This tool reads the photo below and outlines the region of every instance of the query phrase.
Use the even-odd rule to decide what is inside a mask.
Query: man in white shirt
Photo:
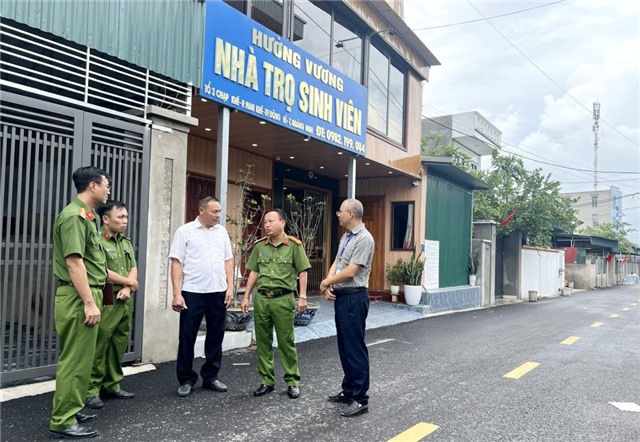
[[[221,206],[218,200],[212,197],[206,197],[199,201],[199,215],[195,220],[182,226],[176,231],[169,254],[171,261],[171,277],[173,289],[172,309],[180,313],[179,344],[177,359],[177,376],[180,386],[176,394],[181,397],[188,396],[198,379],[198,374],[193,368],[194,346],[202,319],[206,318],[205,356],[206,360],[200,371],[203,381],[203,388],[221,392],[227,392],[227,386],[217,379],[222,360],[222,343],[224,336],[226,309],[233,301],[232,254],[230,239],[226,228],[219,224]]]

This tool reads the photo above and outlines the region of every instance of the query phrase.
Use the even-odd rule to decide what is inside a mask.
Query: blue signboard
[[[367,90],[346,75],[320,61],[297,46],[219,0],[208,0],[206,13],[203,76],[203,86],[199,92],[202,96],[313,138],[361,155],[365,154],[367,111]]]

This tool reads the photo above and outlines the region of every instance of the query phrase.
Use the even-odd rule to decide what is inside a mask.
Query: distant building
[[[500,148],[502,132],[476,111],[462,113],[422,119],[422,136],[427,137],[442,134],[441,142],[442,146],[452,145],[471,158],[471,170],[480,169],[480,156],[491,155],[493,148]]]
[[[609,190],[604,190],[562,193],[561,195],[578,200],[571,206],[578,210],[577,215],[578,220],[585,226],[597,226],[603,223],[608,223],[615,224],[622,220],[622,195],[620,189],[612,185]]]

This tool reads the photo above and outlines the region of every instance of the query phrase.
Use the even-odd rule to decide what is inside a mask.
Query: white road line
[[[623,411],[638,412],[640,412],[640,405],[636,404],[637,403],[619,402],[609,402],[610,404]]]
[[[395,341],[395,339],[382,339],[369,344],[367,344],[367,347],[384,343],[388,342]]]

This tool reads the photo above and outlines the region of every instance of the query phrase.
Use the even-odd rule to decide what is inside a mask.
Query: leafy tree
[[[572,231],[577,222],[576,211],[571,207],[573,200],[560,194],[560,182],[551,179],[549,174],[545,175],[539,168],[529,173],[525,168],[521,159],[511,156],[501,155],[495,150],[492,156],[492,168],[487,171],[480,171],[473,174],[488,184],[491,188],[486,191],[474,192],[474,220],[488,219],[500,222],[512,215],[510,221],[504,226],[498,226],[498,236],[506,236],[516,229],[521,229],[529,245],[545,247],[551,245],[552,232],[555,227],[567,231]]]
[[[446,157],[452,157],[452,163],[461,169],[467,172],[471,171],[472,158],[462,152],[456,147],[451,144],[445,146],[442,142],[442,134],[438,133],[439,134],[428,135],[422,138],[421,145],[422,154],[429,156]]]
[[[600,237],[618,241],[619,246],[621,253],[631,253],[633,248],[638,247],[627,238],[628,234],[635,231],[629,223],[619,221],[616,223],[603,223],[596,226],[588,226],[580,228],[578,232],[579,233],[584,235]]]

